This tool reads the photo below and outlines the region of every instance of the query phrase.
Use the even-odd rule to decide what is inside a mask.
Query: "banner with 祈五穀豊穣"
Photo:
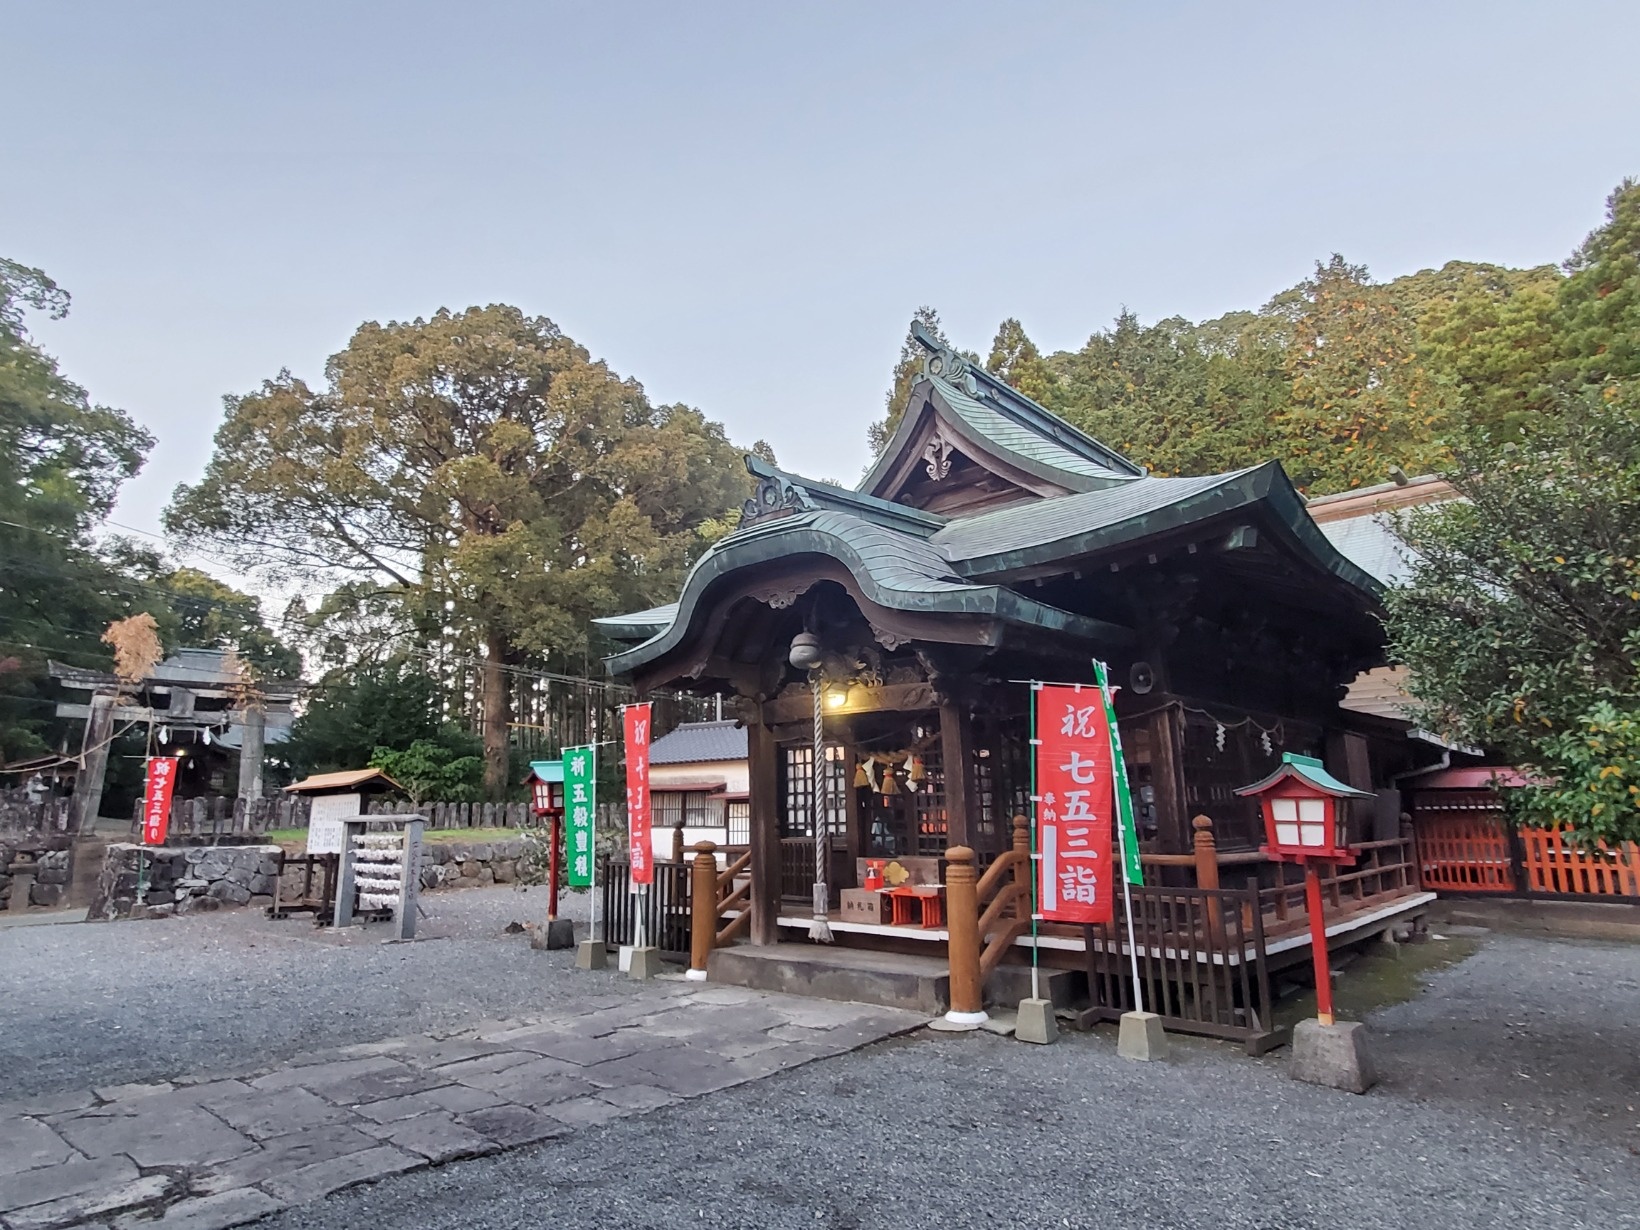
[[[567,859],[566,882],[570,887],[589,887],[593,881],[593,861],[595,857],[594,819],[596,802],[596,756],[594,747],[575,747],[563,749],[565,804],[565,840]]]

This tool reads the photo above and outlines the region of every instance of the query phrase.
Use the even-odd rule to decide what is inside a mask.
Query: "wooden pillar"
[[[858,887],[857,861],[865,855],[865,837],[858,790],[854,784],[857,761],[857,749],[850,739],[843,743],[844,756],[843,767],[848,875],[838,882],[843,887]]]
[[[1374,791],[1371,770],[1370,745],[1365,736],[1349,731],[1333,731],[1327,734],[1324,760],[1329,772],[1350,786],[1370,793]],[[1371,800],[1355,801],[1348,802],[1350,841],[1368,840],[1375,837]]]
[[[1205,815],[1198,815],[1192,819],[1193,837],[1193,850],[1195,862],[1196,888],[1217,890],[1220,886],[1215,837],[1211,818]]]
[[[1183,853],[1191,848],[1185,814],[1187,798],[1182,768],[1180,715],[1174,705],[1167,705],[1149,715],[1152,783],[1154,790],[1159,839],[1164,853]]]
[[[778,917],[780,901],[780,843],[779,838],[777,745],[768,726],[759,721],[748,723],[750,895],[751,923],[750,942],[755,945],[777,944],[779,938]]]
[[[950,970],[950,1009],[945,1019],[950,1023],[973,1028],[985,1019],[980,954],[979,923],[973,850],[956,845],[946,850],[946,881],[949,966]]]
[[[83,741],[82,764],[76,778],[73,796],[74,816],[71,828],[78,834],[92,834],[98,816],[113,729],[113,710],[115,698],[112,694],[95,693],[92,697]]]
[[[1211,818],[1205,815],[1197,815],[1192,819],[1196,884],[1197,889],[1216,890],[1220,887],[1216,845]],[[1211,898],[1203,904],[1210,942],[1216,950],[1223,947],[1224,925],[1220,902]]]
[[[714,842],[704,840],[695,844],[692,868],[691,899],[691,959],[688,977],[692,980],[703,980],[706,976],[709,957],[715,945],[718,918],[717,863]]]
[[[971,847],[974,831],[974,807],[977,801],[974,773],[974,735],[971,715],[967,706],[955,697],[942,694],[939,705],[948,845]]]

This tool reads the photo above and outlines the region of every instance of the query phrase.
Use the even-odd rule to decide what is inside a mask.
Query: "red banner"
[[[629,834],[631,884],[648,886],[653,880],[653,854],[651,840],[651,812],[649,751],[651,740],[651,704],[645,703],[625,706],[623,712],[627,782],[626,794]]]
[[[150,845],[162,845],[166,839],[175,779],[180,759],[176,757],[152,757],[148,761],[144,806],[142,835],[143,843]]]
[[[1110,730],[1101,689],[1092,685],[1040,685],[1036,697],[1036,731],[1037,847],[1039,854],[1039,911],[1046,920],[1076,923],[1111,923],[1116,882],[1111,858],[1115,801]]]

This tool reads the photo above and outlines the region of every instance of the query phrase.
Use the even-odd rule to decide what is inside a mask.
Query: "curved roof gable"
[[[1144,477],[1144,469],[1028,398],[998,378],[939,343],[916,321],[911,333],[927,352],[922,373],[915,383],[895,433],[883,453],[859,485],[858,492],[888,501],[903,498],[910,483],[923,468],[935,482],[944,476],[945,459],[955,450],[1008,484],[1015,498],[1040,498],[1099,489]]]

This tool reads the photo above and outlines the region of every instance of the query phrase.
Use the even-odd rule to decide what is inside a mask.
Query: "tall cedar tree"
[[[699,541],[694,528],[744,498],[746,478],[721,426],[684,406],[653,407],[637,382],[620,378],[546,319],[498,304],[409,322],[366,323],[328,364],[323,390],[282,372],[253,393],[230,398],[204,478],[178,490],[166,514],[167,527],[184,540],[224,550],[244,569],[361,577],[388,582],[441,618],[448,636],[480,651],[486,794],[499,799],[507,790],[510,669],[526,654],[571,653],[584,646],[589,618],[667,597]]]

